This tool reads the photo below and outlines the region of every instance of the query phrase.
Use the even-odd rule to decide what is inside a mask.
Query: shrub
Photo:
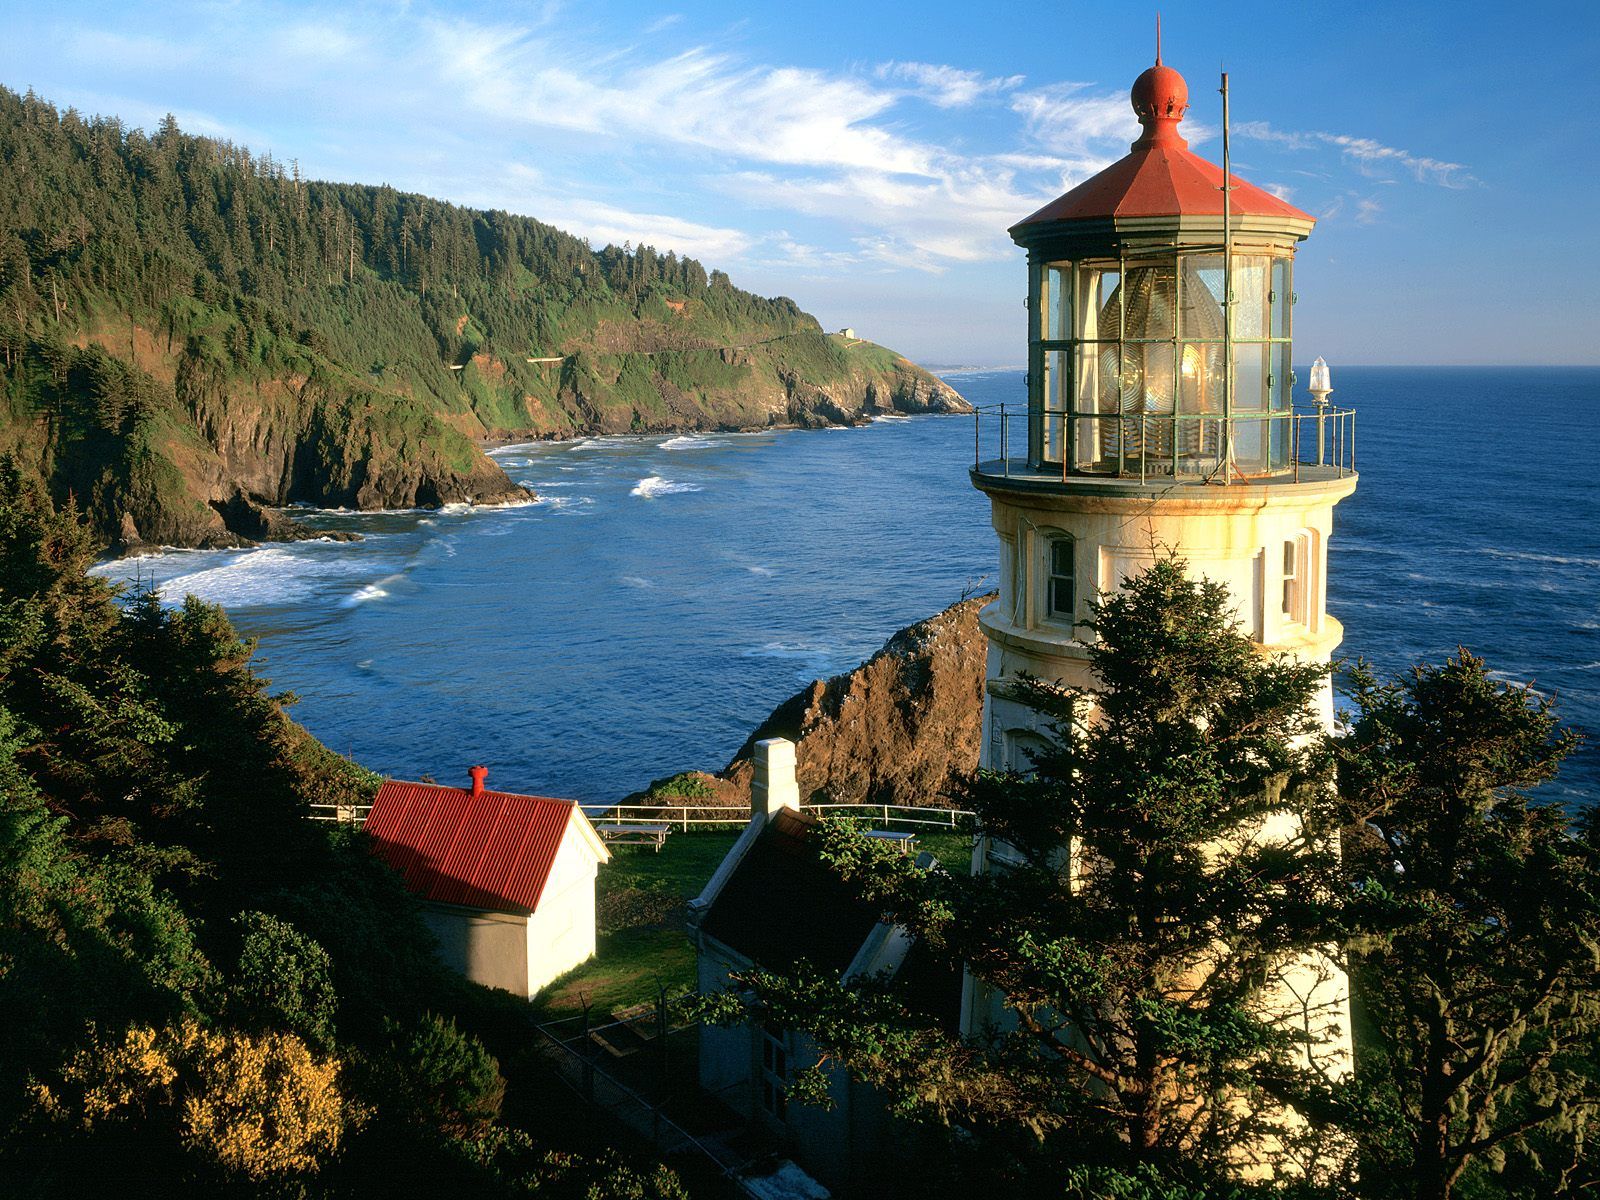
[[[236,977],[228,998],[229,1011],[253,1025],[289,1030],[321,1050],[333,1046],[337,1000],[332,981],[332,962],[323,947],[286,922],[262,912],[251,911],[240,914],[234,922],[244,934]]]

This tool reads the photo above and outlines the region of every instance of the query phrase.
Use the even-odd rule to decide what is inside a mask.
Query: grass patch
[[[611,1011],[656,1001],[658,985],[675,995],[695,986],[696,977],[695,951],[685,931],[686,902],[699,894],[740,833],[740,829],[699,832],[673,832],[659,853],[647,847],[615,847],[611,862],[599,870],[596,894],[598,941],[596,956],[550,984],[533,1002],[548,1019],[579,1015],[587,1001],[593,1020],[604,1020]],[[918,851],[930,851],[946,869],[963,875],[970,869],[971,835],[955,832],[918,832]]]

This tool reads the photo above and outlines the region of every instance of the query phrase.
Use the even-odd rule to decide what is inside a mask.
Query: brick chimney
[[[471,778],[470,794],[475,797],[483,793],[485,780],[488,770],[487,766],[479,765],[469,767],[469,774]]]
[[[781,809],[799,810],[800,804],[796,775],[796,748],[793,742],[781,737],[759,741],[755,745],[753,778],[751,792],[751,823],[760,823]]]

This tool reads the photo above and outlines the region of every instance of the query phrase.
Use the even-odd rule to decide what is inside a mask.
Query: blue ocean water
[[[236,552],[176,552],[104,565],[105,574],[157,584],[170,601],[189,591],[224,605],[240,630],[259,639],[263,673],[300,697],[293,714],[331,746],[388,775],[464,780],[467,765],[483,761],[500,787],[606,802],[679,769],[719,769],[771,708],[809,680],[852,668],[897,629],[991,584],[997,556],[986,500],[968,482],[973,430],[970,417],[885,418],[861,429],[600,439],[510,448],[497,454],[509,474],[539,490],[539,502],[508,510],[299,514],[311,524],[363,533],[363,543],[306,543]],[[1390,672],[1469,646],[1506,677],[1556,695],[1567,721],[1600,732],[1600,500],[1588,468],[1600,458],[1600,369],[1536,370],[1340,368],[1334,399],[1358,409],[1359,490],[1336,510],[1329,571],[1329,608],[1347,627],[1345,651]],[[951,372],[949,381],[976,404],[1024,401],[1021,371]],[[1561,792],[1600,796],[1600,750],[1590,745],[1564,771]]]

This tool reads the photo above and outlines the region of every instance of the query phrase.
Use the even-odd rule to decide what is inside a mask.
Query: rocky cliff
[[[875,655],[851,672],[815,682],[783,703],[758,727],[722,773],[678,780],[667,794],[699,795],[709,804],[748,805],[755,742],[782,736],[796,742],[797,774],[802,801],[815,802],[939,805],[946,803],[950,778],[975,769],[979,758],[986,642],[977,622],[977,612],[993,598],[993,594],[966,599],[893,635]]]

